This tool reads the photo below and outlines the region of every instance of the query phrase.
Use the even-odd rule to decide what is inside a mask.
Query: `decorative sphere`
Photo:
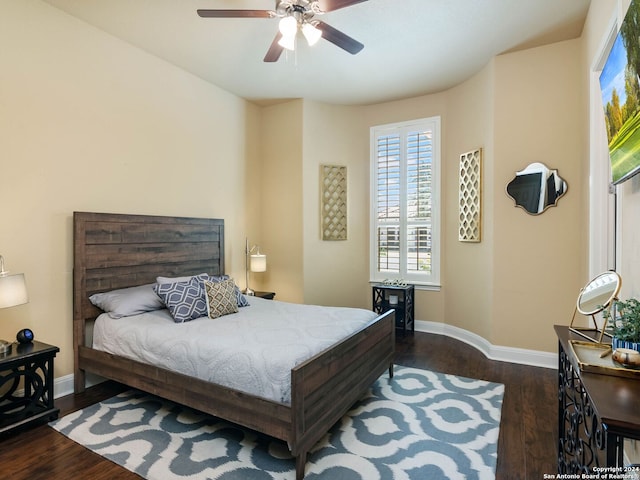
[[[32,331],[29,329],[22,329],[17,333],[16,338],[19,343],[23,344],[30,343],[34,339],[34,335]]]

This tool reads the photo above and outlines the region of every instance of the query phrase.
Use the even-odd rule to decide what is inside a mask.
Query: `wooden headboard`
[[[177,276],[192,275],[206,272],[212,275],[224,274],[224,220],[218,219],[74,212],[74,268],[73,272],[74,334],[81,336],[74,339],[75,346],[84,341],[84,322],[95,317],[101,312],[87,300],[94,293],[155,282],[156,276]]]

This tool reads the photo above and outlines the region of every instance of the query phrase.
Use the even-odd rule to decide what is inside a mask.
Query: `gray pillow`
[[[110,317],[115,319],[166,308],[163,302],[153,290],[154,283],[139,286],[121,289],[95,294],[89,297],[91,303],[106,312]]]

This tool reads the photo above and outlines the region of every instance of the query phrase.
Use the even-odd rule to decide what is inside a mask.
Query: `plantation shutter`
[[[416,125],[395,125],[372,128],[372,203],[372,280],[393,279],[403,279],[407,281],[428,283],[437,281],[437,258],[434,263],[434,220],[437,208],[437,185],[435,181],[436,148],[434,143],[438,133],[434,121]]]
[[[432,137],[433,132],[409,132],[407,136],[407,264],[407,272],[422,272],[431,273],[431,244],[430,240],[431,224],[431,195]]]
[[[386,135],[378,138],[377,145],[377,156],[378,160],[377,173],[377,216],[378,224],[377,233],[378,243],[377,252],[378,271],[383,272],[400,273],[400,245],[399,241],[400,223],[400,166],[401,144],[400,135]]]

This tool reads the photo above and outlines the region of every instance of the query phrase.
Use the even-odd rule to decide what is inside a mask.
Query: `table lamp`
[[[246,287],[243,293],[246,295],[254,295],[255,293],[249,286],[249,272],[262,272],[266,271],[267,261],[266,255],[260,253],[259,246],[255,245],[249,249],[249,243],[247,238],[246,240],[245,255],[245,283]]]
[[[0,254],[0,308],[6,308],[28,303],[28,298],[24,274],[17,274],[11,275],[5,270],[3,257]],[[4,354],[10,352],[12,343],[5,340],[0,339],[0,354]]]

